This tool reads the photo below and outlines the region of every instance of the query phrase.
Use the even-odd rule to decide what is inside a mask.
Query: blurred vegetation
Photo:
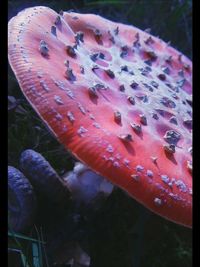
[[[138,259],[134,252],[138,248],[134,246],[139,244],[137,240],[136,222],[140,212],[147,212],[145,208],[128,197],[118,189],[109,198],[104,206],[94,217],[90,226],[90,233],[88,237],[89,247],[89,252],[92,256],[92,267],[188,267],[192,266],[192,234],[191,230],[167,221],[150,212],[146,219],[145,229],[143,235],[143,240],[138,253]],[[9,19],[23,9],[31,6],[40,5],[45,5],[57,11],[74,9],[72,11],[83,13],[93,13],[98,14],[114,21],[130,24],[142,29],[151,28],[151,33],[159,37],[167,42],[171,40],[171,45],[192,59],[192,0],[140,0],[124,1],[120,0],[98,1],[87,0],[83,1],[33,0],[34,1],[14,0],[8,2],[8,17]],[[38,116],[32,109],[22,94],[13,74],[9,66],[8,73],[8,93],[9,97],[8,106],[8,163],[18,168],[20,154],[24,149],[31,148],[41,153],[46,157],[60,174],[72,168],[74,160],[63,147],[59,144],[41,121]]]

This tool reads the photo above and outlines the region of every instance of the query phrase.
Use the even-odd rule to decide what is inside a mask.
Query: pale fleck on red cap
[[[135,27],[113,22],[96,15],[64,12],[58,14],[49,8],[40,6],[26,9],[10,20],[8,28],[8,47],[9,61],[24,94],[35,110],[61,143],[75,156],[95,171],[123,189],[139,202],[156,213],[170,220],[188,227],[192,227],[192,128],[192,62],[182,54],[158,38]]]

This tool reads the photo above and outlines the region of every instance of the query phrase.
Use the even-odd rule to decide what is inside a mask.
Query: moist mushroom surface
[[[156,213],[168,219],[191,228],[192,222],[192,135],[192,62],[186,57],[158,38],[135,27],[113,22],[97,15],[63,12],[59,14],[46,7],[39,6],[24,10],[10,20],[8,30],[8,47],[9,61],[24,94],[33,107],[59,141],[74,155],[92,169],[126,191],[135,199]]]

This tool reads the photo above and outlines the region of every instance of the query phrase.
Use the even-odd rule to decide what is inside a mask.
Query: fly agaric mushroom
[[[49,8],[40,6],[26,9],[10,20],[8,28],[8,47],[9,61],[24,94],[32,106],[61,143],[76,157],[96,172],[128,192],[128,194],[154,212],[170,220],[188,227],[192,227],[192,185],[191,168],[192,100],[192,62],[182,54],[158,38],[135,27],[113,22],[96,15],[64,12],[58,14]]]
[[[20,162],[20,168],[29,180],[34,187],[39,192],[43,195],[50,199],[54,202],[60,203],[67,200],[69,196],[69,192],[63,180],[52,167],[48,161],[39,153],[33,150],[29,149],[27,149],[21,153]]]
[[[54,202],[60,203],[68,200],[69,197],[75,201],[78,205],[83,203],[87,206],[96,208],[97,201],[99,204],[105,200],[107,196],[109,196],[113,190],[113,185],[107,180],[103,177],[99,175],[94,172],[89,168],[80,162],[76,162],[73,171],[66,172],[61,178],[46,159],[39,153],[31,149],[27,149],[21,153],[20,160],[20,168],[29,180],[34,187],[34,189],[53,201]]]

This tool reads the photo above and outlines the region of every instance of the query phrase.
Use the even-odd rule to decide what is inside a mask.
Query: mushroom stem
[[[62,177],[65,182],[66,186],[71,194],[72,200],[73,198],[74,203],[77,208],[81,206],[91,209],[97,209],[101,206],[104,201],[112,192],[114,186],[108,181],[105,178],[94,172],[87,166],[79,162],[77,162],[74,167],[73,171],[68,172]]]

